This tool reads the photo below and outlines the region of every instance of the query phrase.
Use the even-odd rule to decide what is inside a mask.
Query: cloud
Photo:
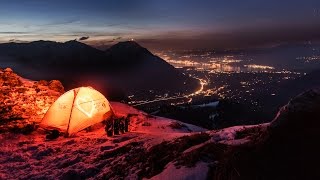
[[[30,41],[25,41],[17,39],[9,39],[8,42],[10,43],[14,42],[15,43],[25,43]]]
[[[89,36],[85,36],[78,39],[81,41],[83,41],[89,39]]]
[[[30,34],[30,32],[24,32],[10,31],[0,31],[0,34]]]
[[[121,37],[116,37],[118,38],[114,38],[113,41],[119,40],[123,38]]]
[[[320,41],[320,25],[315,25],[311,26],[296,26],[274,27],[257,28],[245,29],[233,30],[221,32],[208,32],[191,35],[186,34],[180,35],[177,33],[170,33],[171,37],[166,34],[162,34],[154,36],[148,36],[136,38],[138,42],[146,47],[156,49],[182,49],[203,48],[240,48],[263,47],[281,43],[289,43],[302,42],[310,40],[315,41]]]
[[[79,22],[79,20],[77,19],[67,19],[69,20],[55,21],[45,24],[43,24],[41,25],[46,27],[47,26],[57,26],[64,25],[73,24]]]

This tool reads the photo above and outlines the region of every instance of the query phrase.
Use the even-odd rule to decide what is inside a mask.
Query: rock
[[[49,83],[49,88],[52,90],[62,93],[64,92],[64,88],[61,82],[57,80],[51,80]]]
[[[271,123],[269,130],[273,133],[277,133],[283,135],[281,136],[286,136],[301,135],[302,133],[309,137],[310,136],[320,136],[320,132],[314,130],[320,128],[320,123],[319,119],[320,115],[320,89],[314,89],[305,92],[292,99],[286,106],[282,107],[275,118]]]
[[[57,130],[53,130],[49,132],[50,133],[46,135],[46,139],[48,140],[52,140],[56,139],[60,136],[60,132]]]
[[[19,76],[17,74],[13,73],[12,69],[8,68],[6,68],[3,73],[0,74],[0,82],[1,86],[18,86],[22,85],[22,83]]]
[[[64,89],[60,81],[55,80],[50,82],[44,81],[34,82],[36,81],[29,81],[20,77],[20,76],[16,74],[9,67],[2,72],[1,70],[0,77],[0,132],[9,132],[7,131],[18,133],[28,134],[35,130],[37,126],[37,123],[39,123],[43,117],[46,111],[51,105],[62,93]]]
[[[277,115],[264,132],[256,133],[252,141],[244,145],[234,147],[226,150],[230,152],[229,154],[224,154],[220,166],[217,170],[213,171],[214,179],[220,176],[226,179],[261,179],[262,176],[265,179],[320,179],[319,165],[320,159],[320,143],[319,139],[320,135],[320,93],[319,89],[314,89],[305,92],[292,99],[288,104],[281,108]],[[234,172],[236,168],[237,173]]]
[[[319,119],[320,115],[320,89],[313,89],[305,92],[292,99],[289,103],[280,110],[276,117],[271,123],[269,130],[272,137],[286,141],[286,143],[292,143],[292,148],[297,145],[297,148],[294,148],[293,151],[302,148],[304,153],[309,154],[320,147],[320,143],[319,139],[320,135],[320,123]],[[320,156],[318,156],[318,157],[320,161]]]
[[[38,84],[44,86],[48,86],[49,84],[49,82],[45,80],[42,80],[38,81]]]
[[[35,159],[40,160],[45,156],[53,155],[51,154],[55,152],[54,151],[52,148],[45,148],[47,149],[42,149],[38,151],[37,151],[31,156]]]
[[[62,180],[67,180],[71,179],[76,180],[80,180],[82,179],[80,173],[74,170],[71,169],[67,171],[68,172],[63,173],[61,177],[59,178]]]
[[[5,70],[4,68],[4,72],[11,73],[14,71],[10,68],[6,68]]]

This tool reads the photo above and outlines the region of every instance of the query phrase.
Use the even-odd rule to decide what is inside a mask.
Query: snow
[[[174,163],[169,163],[164,171],[157,175],[149,179],[154,180],[164,180],[162,179],[171,180],[203,180],[207,179],[208,166],[207,164],[203,162],[198,162],[195,167],[190,167],[192,168],[186,167],[179,167],[179,168],[174,165]]]
[[[207,141],[197,145],[185,150],[183,153],[188,153],[200,148],[208,144],[213,143],[219,143],[228,145],[232,145],[234,146],[249,143],[251,140],[249,135],[242,138],[237,137],[237,134],[249,129],[257,129],[255,128],[265,129],[271,124],[269,123],[263,123],[265,124],[253,125],[239,126],[235,126],[219,130],[211,131],[206,131],[211,137],[211,139]]]
[[[146,113],[142,111],[140,111],[128,105],[122,103],[114,102],[110,102],[111,105],[117,117],[118,116],[122,116],[126,117],[129,114],[134,114],[134,115],[131,119],[131,131],[133,131],[143,133],[150,133],[154,134],[161,133],[159,134],[168,133],[180,133],[201,132],[208,130],[197,126],[185,123],[180,122],[176,120],[161,117],[149,115]],[[176,123],[182,124],[181,128],[172,128],[172,126]]]
[[[45,177],[49,179],[56,179],[68,174],[70,170],[74,170],[77,174],[81,175],[91,167],[95,165],[95,160],[101,153],[114,150],[127,144],[133,139],[137,137],[137,135],[133,133],[128,133],[124,135],[108,138],[103,131],[99,130],[98,131],[89,133],[82,132],[77,135],[79,136],[72,138],[65,138],[61,137],[54,141],[45,141],[43,134],[36,133],[28,136],[21,135],[1,134],[1,141],[0,174],[4,174],[4,179],[17,179],[15,178],[29,179],[30,177],[37,178]]]
[[[121,116],[133,115],[130,120],[131,128],[131,132],[111,137],[107,137],[103,126],[97,127],[88,132],[84,130],[77,133],[72,137],[68,138],[60,137],[56,140],[50,141],[45,141],[45,134],[39,130],[29,135],[16,134],[8,133],[0,134],[0,179],[75,179],[79,178],[94,179],[117,179],[126,177],[129,179],[137,179],[142,176],[139,175],[145,163],[143,155],[147,154],[151,148],[161,144],[162,142],[167,141],[174,142],[178,137],[194,135],[195,133],[204,132],[208,133],[212,137],[208,141],[193,146],[183,151],[182,154],[194,151],[207,143],[215,142],[228,143],[232,144],[236,141],[242,141],[235,139],[236,133],[246,128],[254,128],[257,126],[238,126],[216,131],[211,131],[192,125],[184,123],[171,119],[150,115],[124,104],[116,102],[111,102],[111,105],[116,115]],[[156,174],[150,179],[206,179],[209,164],[199,161],[193,167],[175,166],[175,160],[168,162],[162,172]],[[127,159],[136,159],[142,156],[142,160],[135,164],[130,164]],[[125,174],[117,174],[120,172],[125,172]],[[114,168],[121,168],[116,171]]]
[[[141,114],[146,115],[148,114],[142,111],[140,111],[128,105],[118,102],[110,102],[111,105],[116,114],[116,115],[121,116],[125,116],[129,114]]]
[[[0,134],[0,179],[28,179],[32,178],[39,179],[43,178],[50,179],[73,178],[78,176],[89,177],[101,177],[110,172],[112,165],[118,161],[122,161],[125,155],[117,155],[111,160],[97,160],[103,153],[114,153],[120,148],[134,142],[141,143],[141,147],[132,147],[135,148],[143,148],[147,149],[164,141],[169,141],[182,136],[195,132],[205,131],[205,129],[192,125],[179,122],[175,120],[154,116],[150,116],[143,112],[124,104],[111,102],[112,107],[117,115],[127,116],[129,114],[134,114],[132,125],[133,127],[131,132],[111,137],[107,137],[102,126],[90,132],[82,131],[78,132],[74,137],[67,138],[61,137],[52,141],[46,141],[43,131],[36,131],[29,135],[14,134],[8,133]],[[174,128],[170,126],[173,123],[178,123],[184,125],[180,128]],[[130,176],[135,177],[136,170],[132,170]],[[98,171],[99,168],[104,170]],[[146,122],[150,124],[146,126]]]
[[[250,141],[248,138],[250,137],[238,138],[236,138],[237,133],[241,132],[248,129],[252,129],[259,128],[263,129],[268,127],[271,124],[269,123],[263,123],[265,124],[253,125],[239,126],[235,126],[223,129],[216,131],[210,131],[210,133],[212,141],[221,143],[229,145],[238,145],[246,143]]]

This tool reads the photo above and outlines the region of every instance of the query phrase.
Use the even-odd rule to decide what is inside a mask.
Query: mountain
[[[36,42],[24,43],[10,43],[0,44],[0,59],[3,67],[3,62],[7,60],[6,65],[13,68],[17,72],[23,75],[28,78],[37,79],[57,79],[62,78],[68,75],[83,71],[89,67],[93,67],[94,64],[104,62],[104,53],[100,51],[82,43],[75,41],[70,41],[63,43],[54,42],[50,41],[34,41]]]
[[[73,63],[77,60],[79,64],[83,61],[85,62],[91,59],[88,58],[96,58],[91,60],[95,61],[97,59],[101,60],[103,57],[103,52],[100,51],[85,44],[75,41],[68,41],[64,43],[60,43],[51,41],[35,41],[28,43],[10,43],[0,44],[0,55],[5,56],[14,57],[21,61],[25,61],[25,63],[32,65],[32,63],[37,63],[33,65],[36,67],[42,65],[41,63],[48,63],[45,65],[67,65]],[[77,65],[76,63],[72,65]]]
[[[140,88],[152,89],[149,87],[153,87],[157,90],[171,90],[183,92],[187,89],[196,89],[198,82],[186,76],[179,71],[171,65],[159,57],[154,55],[145,48],[141,47],[140,45],[133,41],[127,41],[125,42],[121,42],[109,48],[105,53],[111,68],[110,67],[108,71],[112,73],[118,75],[112,79],[112,83],[117,83],[121,82],[125,79],[124,83],[129,86],[137,86]]]
[[[0,179],[140,179],[212,179],[216,180],[225,179],[241,180],[266,179],[319,179],[320,175],[318,163],[320,161],[319,150],[320,144],[319,139],[320,133],[319,129],[320,89],[308,90],[294,98],[282,107],[272,122],[263,124],[246,126],[237,126],[211,131],[189,124],[170,119],[150,115],[127,105],[117,102],[110,102],[117,116],[130,116],[130,132],[112,137],[107,137],[102,126],[78,132],[74,137],[67,138],[61,137],[51,141],[45,140],[45,132],[39,128],[28,129],[27,133],[21,134],[21,125],[30,122],[38,123],[35,119],[44,115],[31,113],[26,117],[21,117],[20,113],[33,112],[34,105],[41,104],[46,107],[53,103],[49,100],[41,103],[34,100],[35,96],[45,101],[46,97],[53,98],[63,89],[56,83],[35,82],[19,77],[9,69],[1,70],[2,88],[7,91],[1,91],[1,96],[11,96],[10,100],[15,102],[15,110],[11,114],[19,115],[17,119],[0,119],[2,133],[0,130]],[[6,127],[12,125],[11,121],[16,121],[18,125],[12,133]],[[25,93],[17,94],[18,89],[27,88]],[[3,103],[1,109],[8,108],[10,104]],[[29,102],[26,107],[25,102]],[[4,115],[1,110],[0,115]]]
[[[152,55],[147,49],[142,47],[137,43],[134,41],[127,41],[123,42],[120,42],[112,46],[108,49],[105,52],[109,60],[110,61],[114,64],[120,66],[124,66],[133,65],[137,63],[143,62],[148,56],[152,56]],[[139,61],[134,61],[137,60]]]
[[[131,41],[121,42],[104,51],[99,50],[77,41],[70,41],[63,43],[48,41],[37,41],[28,43],[10,43],[0,44],[0,66],[6,66],[11,67],[17,72],[28,78],[35,79],[60,79],[68,90],[77,86],[82,86],[89,85],[94,87],[99,90],[109,95],[111,91],[129,94],[133,91],[147,91],[151,90],[179,92],[193,91],[200,83],[196,80],[186,76],[162,59],[156,56],[135,42]]]

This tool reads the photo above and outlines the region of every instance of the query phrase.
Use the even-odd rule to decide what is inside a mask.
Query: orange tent
[[[73,134],[77,132],[95,124],[101,122],[106,119],[110,118],[113,113],[109,101],[101,93],[94,89],[90,87],[81,87],[79,88],[73,89],[65,93],[58,98],[47,111],[40,125],[41,127],[55,129],[65,132],[69,135]]]

